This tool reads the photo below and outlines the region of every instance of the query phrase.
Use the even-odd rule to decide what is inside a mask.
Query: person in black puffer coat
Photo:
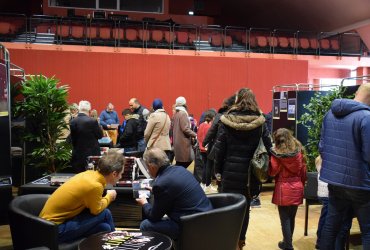
[[[267,151],[271,150],[272,145],[268,130],[265,123],[265,119],[256,101],[254,93],[249,88],[241,88],[236,95],[235,103],[225,114],[221,116],[215,146],[215,153],[214,164],[217,179],[221,180],[222,186],[221,192],[230,193],[238,193],[246,196],[247,202],[246,212],[239,240],[239,249],[242,249],[245,244],[246,233],[249,221],[249,211],[251,198],[248,194],[247,186],[249,163],[258,145],[261,135]],[[255,196],[259,194],[260,184],[254,176],[251,176],[250,191],[251,196]]]

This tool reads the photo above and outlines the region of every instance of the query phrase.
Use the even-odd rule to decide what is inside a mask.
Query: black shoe
[[[250,206],[254,208],[260,208],[261,207],[261,203],[259,198],[257,198],[259,197],[255,198],[251,201]]]
[[[285,249],[285,243],[282,241],[281,240],[278,244],[278,247],[283,250]]]

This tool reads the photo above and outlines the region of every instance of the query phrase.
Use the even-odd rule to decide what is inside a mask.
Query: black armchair
[[[19,196],[12,200],[9,206],[9,222],[14,250],[20,250],[38,247],[46,247],[52,250],[61,250],[78,249],[79,241],[68,243],[58,244],[58,228],[56,224],[52,222],[43,219],[38,216],[47,200],[50,195],[44,194],[30,194],[28,195]]]
[[[183,250],[202,250],[206,249],[219,250],[231,250],[236,249],[238,242],[244,217],[247,204],[245,197],[239,194],[225,193],[221,193],[217,194],[212,194],[208,196],[214,208],[212,211],[204,212],[180,217],[180,228],[181,232],[176,249]]]

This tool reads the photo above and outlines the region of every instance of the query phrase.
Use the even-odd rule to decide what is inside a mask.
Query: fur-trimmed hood
[[[220,119],[223,124],[236,130],[242,130],[247,131],[252,130],[263,125],[265,121],[265,119],[263,115],[258,116],[256,115],[252,115],[232,114],[224,114],[226,115],[222,115]]]

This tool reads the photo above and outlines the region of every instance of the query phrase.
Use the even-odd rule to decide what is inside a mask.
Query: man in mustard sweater
[[[106,231],[114,231],[115,229],[111,213],[107,208],[110,203],[115,200],[117,194],[115,190],[108,190],[106,195],[102,196],[106,184],[115,184],[121,177],[123,172],[124,160],[123,155],[117,152],[109,152],[100,159],[97,171],[90,170],[80,173],[71,178],[54,192],[47,201],[43,209],[40,214],[40,217],[58,224],[59,238],[59,242],[68,242],[83,238],[96,233]]]

